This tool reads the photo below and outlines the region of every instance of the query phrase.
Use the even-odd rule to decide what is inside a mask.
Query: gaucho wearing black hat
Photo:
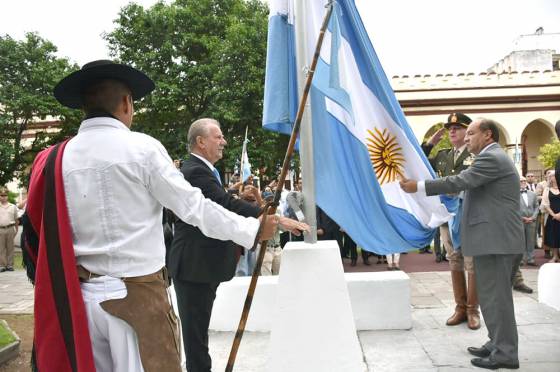
[[[72,73],[60,81],[54,88],[54,96],[64,106],[75,109],[80,109],[83,105],[83,93],[88,86],[105,79],[117,80],[125,84],[131,91],[133,100],[139,100],[151,92],[155,87],[154,82],[144,73],[130,66],[116,63],[110,60],[97,60],[86,64],[79,70]]]
[[[74,137],[40,152],[34,161],[29,184],[27,212],[35,239],[30,239],[30,251],[35,267],[35,307],[41,309],[34,321],[34,359],[36,370],[62,372],[108,370],[159,372],[181,372],[179,325],[168,297],[164,238],[162,224],[162,206],[169,208],[182,220],[197,227],[211,238],[234,242],[246,248],[252,248],[260,225],[257,218],[246,218],[231,212],[205,198],[199,189],[189,184],[175,167],[168,153],[158,140],[148,135],[130,130],[134,114],[132,101],[144,97],[155,88],[153,81],[135,68],[105,60],[90,62],[66,77],[55,87],[54,94],[59,102],[68,107],[82,110],[87,114]],[[275,231],[277,220],[268,218],[264,223],[262,240],[269,240]]]

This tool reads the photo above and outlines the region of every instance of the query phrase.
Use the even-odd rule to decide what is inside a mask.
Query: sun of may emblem
[[[371,160],[379,183],[382,184],[395,181],[397,180],[397,175],[403,177],[402,170],[405,160],[402,154],[402,149],[399,145],[396,139],[396,136],[392,135],[387,129],[383,129],[382,133],[379,129],[374,128],[374,132],[368,129],[369,136],[367,139],[368,144],[367,145]]]

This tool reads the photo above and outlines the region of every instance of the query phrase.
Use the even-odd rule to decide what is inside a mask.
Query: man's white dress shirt
[[[525,193],[521,193],[522,198],[526,207],[530,206],[528,204],[528,199],[527,192],[523,192]]]
[[[68,142],[63,158],[63,175],[66,199],[72,228],[74,246],[77,263],[94,273],[117,277],[127,277],[144,275],[155,272],[164,266],[165,251],[162,224],[162,206],[169,208],[182,220],[199,228],[207,236],[223,240],[229,240],[248,248],[252,246],[260,223],[256,218],[245,218],[229,211],[204,197],[199,188],[192,187],[175,167],[165,148],[156,139],[144,134],[130,131],[121,121],[107,117],[98,117],[83,121],[77,135]]]

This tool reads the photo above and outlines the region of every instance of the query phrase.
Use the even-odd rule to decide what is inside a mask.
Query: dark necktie
[[[523,190],[519,191],[522,193],[527,193],[527,190],[525,189]]]

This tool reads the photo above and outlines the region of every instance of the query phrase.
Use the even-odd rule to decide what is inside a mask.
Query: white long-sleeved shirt
[[[145,134],[130,131],[121,121],[107,117],[86,119],[81,125],[77,136],[67,143],[62,162],[65,193],[72,230],[74,247],[77,263],[94,273],[117,277],[127,277],[145,275],[154,272],[164,266],[165,252],[162,224],[162,206],[169,208],[182,220],[200,228],[205,235],[218,239],[231,240],[245,247],[251,247],[256,235],[259,223],[257,219],[242,217],[225,209],[205,198],[198,188],[192,187],[174,166],[167,152],[160,142]]]

